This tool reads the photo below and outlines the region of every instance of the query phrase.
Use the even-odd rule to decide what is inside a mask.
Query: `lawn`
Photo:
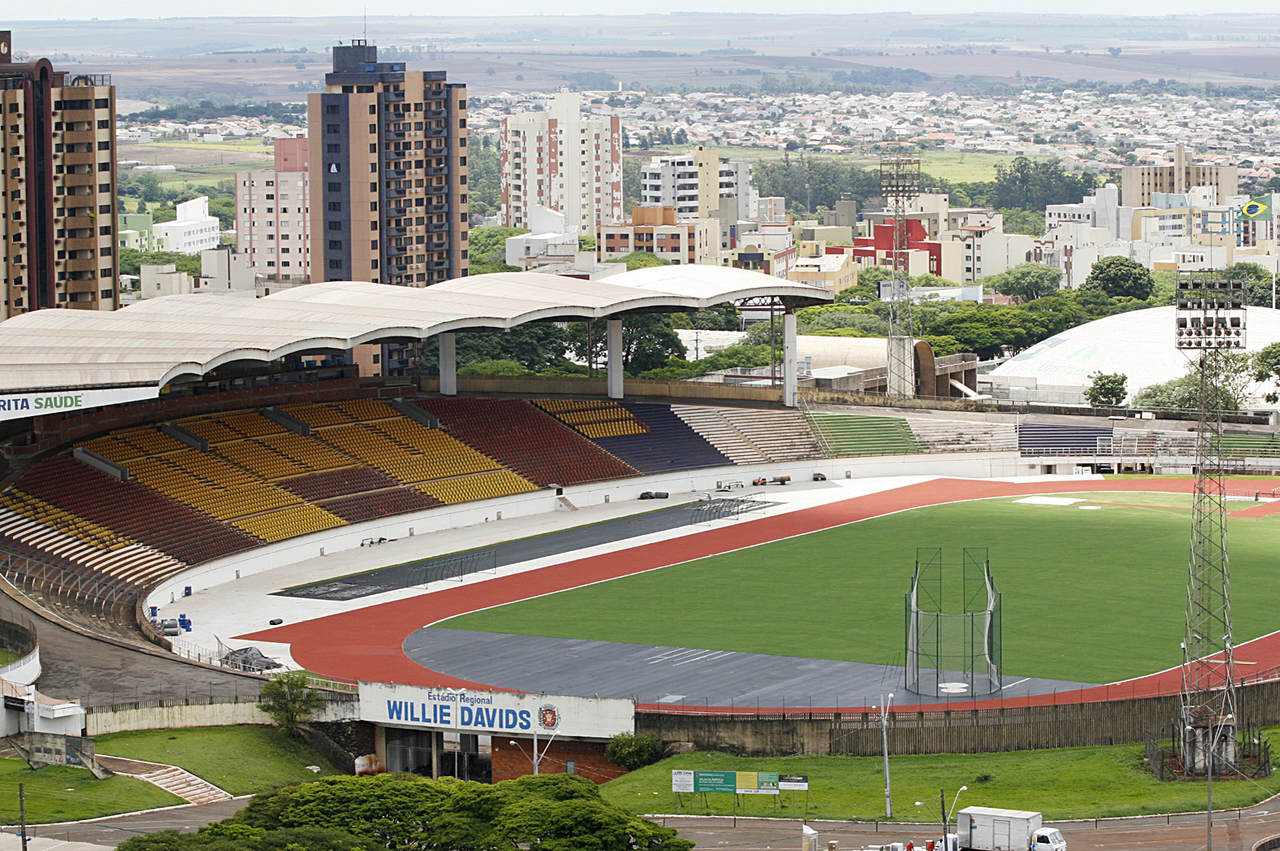
[[[939,788],[947,791],[948,806],[961,784],[970,788],[959,796],[959,806],[982,805],[1043,812],[1047,819],[1085,818],[1197,810],[1205,805],[1204,782],[1159,782],[1142,768],[1142,745],[1127,745],[989,754],[891,755],[891,782],[895,819],[936,823],[936,816],[913,802],[926,801],[937,812]],[[699,752],[675,756],[602,785],[604,799],[637,813],[735,813],[749,815],[872,820],[884,817],[884,778],[881,757],[806,756],[747,758],[721,753]],[[683,807],[671,791],[671,769],[770,771],[808,776],[810,787],[807,809],[804,793],[784,792],[778,796],[707,794],[705,806],[702,796],[683,795]],[[1220,809],[1253,804],[1280,790],[1280,774],[1258,781],[1214,782],[1214,805]],[[1268,731],[1275,744],[1275,728]]]
[[[1003,594],[1004,674],[1101,683],[1121,679],[1180,664],[1190,514],[1166,508],[1107,507],[1083,511],[1077,506],[1027,505],[1003,498],[918,509],[455,618],[442,627],[813,657],[884,664],[901,660],[903,603],[918,546],[942,546],[948,563],[958,563],[964,546],[988,546],[994,579]],[[1280,535],[1280,517],[1229,520],[1236,638],[1241,641],[1270,632],[1278,626],[1272,601],[1279,582],[1272,566]],[[1151,504],[1156,495],[1128,494],[1126,501]],[[956,601],[959,578],[943,592]],[[1115,499],[1115,494],[1085,494],[1089,499]]]
[[[101,736],[96,739],[96,750],[103,754],[177,765],[234,795],[249,794],[282,785],[312,779],[317,776],[305,767],[318,764],[322,774],[336,773],[326,760],[310,747],[267,726],[227,727],[136,731]]]
[[[0,824],[17,824],[19,820],[18,803],[18,783],[24,786],[26,817],[29,824],[77,820],[133,811],[183,804],[182,800],[144,781],[117,776],[98,781],[87,769],[64,766],[45,766],[33,772],[23,760],[0,759]]]

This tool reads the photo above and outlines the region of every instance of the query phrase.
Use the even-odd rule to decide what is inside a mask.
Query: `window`
[[[338,134],[340,131],[340,125],[336,123],[327,123],[326,126],[326,132],[332,134]]]
[[[370,115],[376,115],[376,104],[369,104],[368,111]]]
[[[342,184],[335,182],[328,182],[327,185],[327,191],[332,192],[340,192],[342,188]]]
[[[340,108],[338,104],[327,104],[325,108],[326,114],[339,114]]]
[[[112,163],[108,162],[103,162],[98,164],[98,172],[110,172]]]
[[[327,223],[328,230],[333,231],[342,231],[342,223],[338,221],[331,221]]]
[[[329,250],[339,250],[343,248],[343,242],[340,240],[336,240],[330,239],[327,244]]]
[[[111,145],[110,141],[99,141],[97,144],[97,149],[100,151],[106,151],[110,150]]]
[[[327,143],[326,149],[328,153],[341,153],[341,145],[337,143]]]
[[[94,102],[94,107],[99,109],[110,108],[110,102],[108,98],[97,98]]]
[[[377,147],[376,143],[369,143],[369,153],[377,153]]]
[[[338,212],[342,211],[342,203],[337,201],[331,201],[327,203],[327,210],[334,212]]]
[[[100,277],[105,278],[109,278],[113,277],[113,269],[110,267],[101,267],[100,270]]]
[[[327,264],[329,269],[342,269],[342,264],[340,260],[330,259]]]

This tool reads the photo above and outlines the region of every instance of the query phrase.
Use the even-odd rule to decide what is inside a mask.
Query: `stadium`
[[[602,746],[615,732],[652,732],[666,740],[751,753],[878,753],[881,729],[873,707],[893,693],[895,752],[973,751],[1139,741],[1169,721],[1178,696],[1190,480],[1106,474],[1191,472],[1195,450],[1190,421],[1097,419],[1059,410],[981,408],[963,400],[923,399],[895,408],[802,388],[796,371],[794,310],[831,299],[824,291],[741,270],[662,266],[590,282],[530,272],[481,276],[416,290],[353,282],[309,285],[258,299],[174,295],[113,312],[35,311],[0,324],[0,405],[8,466],[0,495],[0,545],[6,592],[40,625],[57,621],[117,653],[186,664],[211,683],[230,677],[251,695],[262,671],[306,669],[332,696],[323,721],[364,725],[355,750],[376,754],[389,769],[500,779],[531,771],[530,753],[596,780],[617,775]],[[634,312],[702,310],[726,302],[764,304],[782,311],[784,364],[780,388],[623,380],[620,318]],[[459,377],[453,354],[458,332],[581,319],[605,321],[609,355],[604,379]],[[1229,482],[1233,568],[1239,588],[1265,588],[1280,497],[1275,434],[1266,417],[1240,414],[1222,443],[1240,475]],[[1244,724],[1275,723],[1280,637],[1265,594],[1240,594],[1235,615]],[[74,737],[125,725],[115,700],[60,681],[30,731]],[[341,355],[367,342],[438,342],[439,376],[360,378]],[[17,687],[48,686],[28,669],[3,673]]]

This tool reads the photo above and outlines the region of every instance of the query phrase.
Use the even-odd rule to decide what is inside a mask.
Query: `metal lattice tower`
[[[916,157],[887,157],[880,160],[880,192],[893,213],[894,235],[892,255],[892,275],[888,281],[889,309],[889,331],[887,343],[887,396],[914,397],[915,385],[914,341],[907,262],[908,228],[906,214],[906,201],[919,195],[921,190],[920,158]]]
[[[1182,673],[1181,718],[1184,771],[1189,774],[1209,774],[1231,765],[1235,759],[1236,704],[1233,671],[1233,643],[1229,555],[1224,505],[1225,473],[1222,452],[1221,388],[1227,352],[1245,347],[1244,278],[1219,271],[1178,273],[1175,345],[1181,350],[1198,355],[1198,419],[1196,433],[1196,481],[1193,499]]]

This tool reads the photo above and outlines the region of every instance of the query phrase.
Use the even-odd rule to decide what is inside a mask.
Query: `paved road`
[[[957,694],[935,698],[911,695],[909,701],[902,688],[904,670],[896,666],[750,653],[433,628],[414,631],[402,645],[408,658],[432,670],[475,682],[500,683],[505,687],[562,694],[592,694],[635,699],[639,702],[724,706],[851,706],[876,704],[886,692],[898,691],[901,703],[955,702]],[[1002,694],[1006,698],[1076,690],[1091,684],[1033,678],[1009,678]],[[949,681],[964,681],[963,673],[944,675]]]
[[[1073,851],[1136,851],[1153,848],[1162,851],[1204,851],[1207,827],[1203,813],[1174,816],[1057,823]],[[35,828],[35,835],[113,846],[134,836],[169,829],[192,831],[208,823],[229,817],[248,804],[248,798],[241,798],[213,805],[179,807],[157,812]],[[722,851],[769,851],[773,849],[793,849],[800,846],[799,822],[756,819],[669,817],[654,820],[676,829],[681,837],[695,841],[698,848]],[[941,833],[940,826],[877,824],[814,821],[809,824],[819,831],[822,849],[830,839],[837,841],[842,851],[897,841],[937,839]],[[1214,848],[1218,851],[1249,851],[1257,841],[1280,833],[1280,813],[1274,812],[1274,801],[1237,814],[1233,811],[1215,814]]]
[[[181,806],[144,813],[109,817],[87,821],[28,827],[30,835],[68,840],[112,847],[136,836],[172,829],[192,832],[204,825],[230,817],[249,804],[250,798],[246,796],[214,804]],[[7,834],[17,834],[17,829],[8,825],[2,831]]]
[[[1119,819],[1094,822],[1057,823],[1072,851],[1136,851],[1140,849],[1158,849],[1162,851],[1203,851],[1206,847],[1206,822],[1203,813],[1170,818]],[[720,851],[763,851],[767,849],[791,849],[800,847],[800,826],[795,822],[773,822],[766,820],[721,818],[700,820],[681,817],[657,820],[677,829],[681,837],[695,841],[699,849],[716,849]],[[835,822],[810,822],[819,831],[820,847],[825,849],[829,840],[838,841],[841,851],[910,840],[920,842],[940,838],[941,827],[914,825],[853,825]],[[1249,851],[1258,840],[1280,833],[1280,814],[1250,815],[1246,812],[1240,819],[1233,813],[1220,813],[1216,815],[1213,846],[1216,851]]]
[[[81,700],[84,706],[100,706],[132,701],[229,699],[257,695],[261,681],[252,677],[207,668],[171,658],[96,640],[53,622],[36,616],[6,595],[0,592],[0,618],[13,617],[20,622],[34,621],[41,653],[43,672],[37,683],[40,690],[53,697]]]

